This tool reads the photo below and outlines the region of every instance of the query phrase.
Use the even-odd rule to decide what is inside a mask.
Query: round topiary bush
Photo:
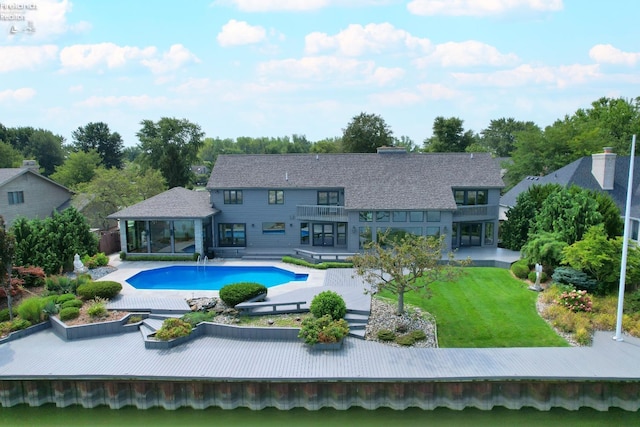
[[[220,299],[229,307],[234,307],[238,304],[259,296],[263,294],[266,296],[267,292],[267,288],[265,286],[258,283],[248,282],[242,282],[240,283],[230,284],[221,288],[219,292]]]
[[[323,291],[315,296],[312,301],[310,307],[310,311],[317,319],[325,315],[330,315],[335,320],[344,318],[346,314],[346,305],[343,298],[335,292],[331,291]]]
[[[63,308],[59,313],[60,320],[64,321],[71,320],[77,318],[80,314],[80,309],[76,307],[66,307],[68,308]]]
[[[67,293],[65,294],[64,294],[56,296],[56,298],[55,302],[59,304],[62,304],[68,301],[77,299],[76,295],[71,293]]]
[[[76,298],[74,298],[74,299],[66,301],[60,305],[61,309],[67,308],[70,307],[74,307],[78,308],[82,307],[83,303],[82,301]]]
[[[528,280],[532,282],[535,282],[536,280],[536,273],[535,271],[531,271],[528,275]],[[540,282],[543,283],[547,280],[547,275],[544,271],[540,273]]]
[[[387,329],[383,329],[379,331],[378,330],[377,337],[380,341],[391,341],[395,340],[396,336],[396,334],[392,331]]]
[[[511,270],[516,277],[520,279],[527,279],[530,271],[530,269],[528,265],[523,259],[512,264],[511,269]]]
[[[118,295],[122,289],[122,285],[120,283],[112,281],[97,281],[80,285],[77,289],[77,295],[86,300],[98,298],[111,299]]]

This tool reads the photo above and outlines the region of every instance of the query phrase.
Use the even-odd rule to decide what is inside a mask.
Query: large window
[[[156,220],[154,221],[149,221],[149,233],[151,253],[171,253],[171,222],[164,220]]]
[[[284,204],[284,191],[282,190],[269,190],[268,193],[268,203],[271,204]]]
[[[484,244],[487,245],[492,245],[494,242],[494,223],[492,222],[487,222],[485,223]]]
[[[303,223],[300,223],[300,244],[309,244],[309,236],[310,238],[309,231],[309,223],[305,222],[301,222]]]
[[[441,220],[441,212],[439,211],[427,211],[427,222],[440,222]]]
[[[392,214],[392,218],[393,222],[406,222],[407,220],[407,212],[405,211],[394,211]]]
[[[388,211],[377,211],[376,214],[376,222],[389,222],[390,218],[390,212]]]
[[[265,234],[285,234],[286,229],[285,224],[284,222],[263,222],[262,225],[262,233]]]
[[[371,211],[360,211],[359,214],[359,221],[362,222],[372,222],[373,220],[373,212]]]
[[[127,246],[127,252],[132,253],[148,253],[148,233],[146,229],[146,221],[125,221]]]
[[[8,192],[8,201],[9,205],[20,204],[24,203],[24,196],[23,191],[15,191],[11,192]]]
[[[219,246],[230,247],[242,247],[246,246],[246,227],[244,223],[222,223],[218,225],[218,236]]]
[[[339,198],[338,191],[318,191],[317,195],[318,205],[339,205]]]
[[[488,202],[488,194],[487,190],[454,190],[454,197],[457,205],[486,205]]]
[[[424,212],[422,211],[411,211],[410,213],[409,211],[409,216],[410,222],[423,222],[424,220]]]
[[[127,220],[125,223],[127,246],[127,252],[134,253],[195,253],[195,220],[175,220],[133,221]]]
[[[179,253],[195,253],[195,222],[192,220],[173,220],[174,236],[174,252]]]
[[[368,227],[359,227],[359,249],[364,249],[367,244],[371,242],[372,242],[372,231],[371,227],[366,226]]]
[[[243,202],[243,194],[242,190],[224,190],[224,204],[242,204]]]

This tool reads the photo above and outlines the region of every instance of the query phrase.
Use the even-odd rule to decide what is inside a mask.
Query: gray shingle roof
[[[543,177],[528,177],[524,179],[502,196],[500,204],[507,207],[515,206],[518,195],[533,185],[542,185],[550,183],[556,183],[566,187],[574,185],[587,189],[607,193],[612,197],[623,215],[625,210],[629,168],[629,156],[617,156],[615,163],[614,190],[603,190],[591,172],[592,166],[592,156],[585,156]],[[631,217],[640,218],[640,157],[634,157],[634,169],[633,190],[631,210]]]
[[[251,155],[221,155],[217,159],[207,186],[210,190],[219,189],[273,188],[277,189],[298,188],[345,188],[345,208],[350,209],[457,209],[451,188],[500,188],[504,187],[498,163],[487,153],[405,153],[363,154],[317,154]]]
[[[108,218],[117,219],[185,218],[204,218],[219,212],[211,206],[209,192],[203,191],[194,191],[179,187],[175,187],[132,206],[126,208],[108,216]]]

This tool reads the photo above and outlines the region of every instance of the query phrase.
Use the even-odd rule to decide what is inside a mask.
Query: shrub
[[[76,307],[67,307],[62,309],[61,309],[59,313],[60,320],[65,321],[74,319],[80,316],[80,309]]]
[[[119,255],[119,258],[124,261],[125,260],[127,259],[127,253],[125,251],[121,251]]]
[[[82,307],[83,303],[82,301],[76,298],[72,299],[74,300],[68,300],[61,304],[61,308],[75,307],[78,308]]]
[[[418,330],[414,330],[409,334],[415,339],[413,340],[418,341],[425,340],[427,336],[426,337],[426,333],[423,330],[419,329]]]
[[[64,276],[50,276],[45,279],[45,287],[49,293],[58,294],[75,293],[78,283],[77,281],[73,280],[68,277]]]
[[[633,313],[640,312],[640,290],[637,290],[631,293],[630,293],[625,297],[624,304],[624,310],[629,313]]]
[[[333,291],[323,291],[314,297],[310,305],[310,312],[317,318],[329,315],[335,320],[344,318],[346,314],[346,305],[343,298],[340,295]]]
[[[71,293],[65,293],[67,294],[58,295],[56,298],[56,303],[61,304],[71,300],[75,300],[77,298],[75,294]]]
[[[265,286],[258,283],[246,282],[238,283],[227,285],[221,288],[219,292],[219,296],[227,306],[233,307],[240,303],[267,293],[267,289]]]
[[[536,279],[536,272],[534,271],[530,271],[528,274],[528,280],[535,283]],[[544,271],[540,273],[540,283],[544,283],[547,279],[547,275]]]
[[[397,344],[404,346],[411,346],[415,343],[415,339],[410,333],[408,334],[399,335],[395,340]]]
[[[60,308],[61,307],[52,300],[50,299],[48,300],[47,300],[43,308],[43,313],[44,313],[46,317],[50,317],[58,313]]]
[[[592,302],[586,291],[582,290],[578,290],[574,291],[568,292],[563,292],[560,296],[557,302],[560,305],[574,312],[590,312],[592,309]]]
[[[569,267],[559,267],[554,270],[552,277],[553,281],[561,284],[572,285],[577,289],[591,292],[595,290],[597,285],[596,281],[583,272]]]
[[[101,252],[96,254],[92,256],[86,255],[81,260],[85,267],[89,269],[93,269],[99,267],[108,265],[109,259],[105,254]]]
[[[97,281],[80,285],[77,289],[77,295],[86,300],[94,299],[98,297],[107,299],[111,299],[118,295],[122,289],[122,285],[120,283],[112,281]]]
[[[30,266],[17,266],[13,268],[13,274],[24,281],[24,286],[28,288],[44,286],[45,282],[45,274],[44,270],[40,267]]]
[[[349,331],[349,327],[347,323],[344,319],[334,319],[328,314],[321,317],[310,317],[303,320],[301,329],[299,333],[298,337],[303,339],[305,343],[311,345],[319,343],[333,343],[338,342],[348,335]]]
[[[181,319],[189,323],[194,327],[198,325],[199,323],[209,321],[215,317],[216,313],[214,312],[208,312],[198,311],[196,312],[192,312],[184,314]]]
[[[394,332],[390,330],[386,329],[383,329],[379,331],[378,330],[377,337],[380,341],[391,341],[395,340],[396,336]]]
[[[106,305],[107,300],[102,299],[97,296],[90,304],[87,310],[87,314],[93,318],[106,316],[107,312]]]
[[[31,326],[32,324],[31,322],[25,319],[18,318],[13,320],[14,321],[10,323],[10,331],[12,332],[20,330],[25,329]]]
[[[0,322],[5,322],[10,320],[10,316],[9,309],[7,308],[0,310]],[[12,307],[12,311],[14,316],[17,316],[18,314],[16,307]]]
[[[519,260],[512,264],[511,269],[511,270],[516,277],[520,279],[525,279],[527,278],[530,271],[530,269],[526,261],[524,260]]]
[[[176,318],[167,318],[163,323],[161,328],[157,330],[155,334],[155,338],[159,340],[166,341],[177,338],[189,335],[191,332],[192,328],[191,324],[183,320]]]
[[[39,297],[31,297],[24,300],[19,304],[17,308],[18,314],[21,318],[29,321],[33,324],[41,323],[44,319],[44,315],[43,310],[46,302],[43,298]]]
[[[128,318],[128,323],[131,324],[140,322],[144,319],[141,318],[143,317],[139,315],[133,315]]]

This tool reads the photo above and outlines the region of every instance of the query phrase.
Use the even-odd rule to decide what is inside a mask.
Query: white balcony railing
[[[296,212],[296,219],[301,220],[307,220],[343,222],[347,222],[347,215],[343,206],[312,205],[298,205]]]

